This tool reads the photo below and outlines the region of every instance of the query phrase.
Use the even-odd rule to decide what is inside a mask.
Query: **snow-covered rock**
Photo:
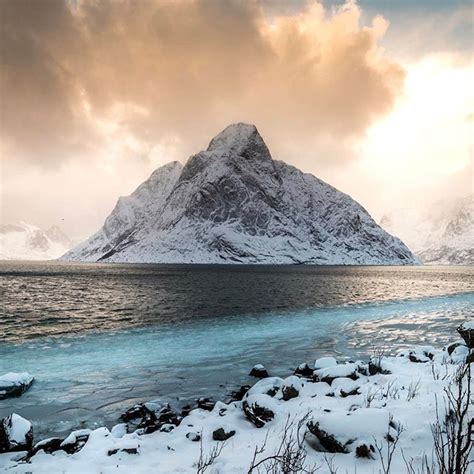
[[[59,227],[53,226],[45,231],[36,226],[22,222],[18,224],[8,224],[0,225],[0,260],[49,260],[58,258],[71,248],[72,242]]]
[[[0,421],[0,453],[4,452],[29,450],[32,446],[33,436],[33,428],[30,422],[16,413],[13,413]]]
[[[23,394],[33,383],[34,379],[31,375],[26,372],[19,373],[11,372],[0,376],[0,400],[7,398],[19,396]]]
[[[449,264],[470,265],[474,264],[474,201],[472,195],[461,199],[457,198],[452,200],[448,198],[444,201],[420,209],[417,207],[394,210],[383,216],[380,222],[380,226],[392,234],[401,238],[408,246],[425,264]]]
[[[170,163],[158,169],[128,197],[122,197],[99,231],[63,256],[64,260],[122,262],[195,263],[254,263],[371,264],[414,264],[416,260],[408,248],[397,238],[390,235],[378,226],[364,208],[347,195],[315,177],[280,161],[273,160],[267,147],[255,126],[239,123],[228,127],[211,141],[207,149],[191,157],[183,167],[177,162]]]

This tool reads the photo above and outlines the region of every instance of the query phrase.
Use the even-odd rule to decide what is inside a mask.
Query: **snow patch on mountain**
[[[64,255],[63,259],[81,261],[183,263],[250,263],[286,264],[301,263],[324,264],[412,264],[417,262],[408,248],[397,238],[390,235],[378,226],[365,209],[350,197],[326,183],[283,162],[274,160],[255,126],[239,123],[228,127],[211,141],[207,149],[190,157],[183,168],[178,162],[170,163],[158,169],[129,196],[121,198],[101,229],[90,238]]]

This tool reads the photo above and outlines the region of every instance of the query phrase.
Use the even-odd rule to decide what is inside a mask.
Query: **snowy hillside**
[[[381,229],[361,206],[350,197],[315,177],[282,162],[273,160],[267,147],[254,125],[238,123],[228,127],[211,141],[207,149],[191,157],[183,167],[177,162],[170,163],[158,169],[130,196],[121,198],[101,229],[93,236],[64,255],[64,260],[123,262],[201,263],[274,263],[355,264],[416,264],[416,259],[404,244]]]
[[[57,226],[53,226],[45,231],[33,225],[22,223],[17,224],[10,224],[0,225],[0,260],[46,260],[55,259],[64,254],[72,245],[71,241]]]
[[[384,216],[379,224],[389,232],[400,237],[424,263],[435,264],[474,264],[474,202],[471,196],[463,199],[449,200],[435,204],[420,211],[413,209],[400,209]]]

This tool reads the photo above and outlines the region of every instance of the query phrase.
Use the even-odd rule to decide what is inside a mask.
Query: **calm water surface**
[[[225,397],[229,390],[252,380],[246,374],[255,363],[264,363],[271,372],[281,375],[288,374],[295,365],[329,353],[339,356],[365,357],[376,347],[384,346],[391,352],[411,344],[422,343],[441,345],[456,338],[454,327],[474,313],[474,267],[352,267],[128,265],[0,262],[0,373],[27,370],[37,378],[34,387],[20,398],[0,401],[0,416],[15,411],[32,420],[39,435],[65,432],[79,426],[113,425],[122,410],[137,401],[155,399],[169,402],[178,407],[198,396]]]

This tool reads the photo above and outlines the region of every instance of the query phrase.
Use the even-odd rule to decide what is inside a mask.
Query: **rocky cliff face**
[[[229,126],[211,141],[207,149],[191,157],[183,168],[177,161],[161,167],[130,196],[121,198],[101,229],[92,237],[63,256],[65,260],[127,262],[204,263],[270,263],[355,264],[411,264],[417,262],[411,252],[399,239],[392,236],[378,226],[364,208],[347,195],[318,179],[282,162],[273,160],[267,147],[254,125],[239,124]]]
[[[439,264],[470,265],[474,264],[474,203],[472,197],[468,196],[462,199],[447,200],[420,210],[401,209],[383,217],[379,225],[395,235],[400,236],[423,262],[429,264]]]

